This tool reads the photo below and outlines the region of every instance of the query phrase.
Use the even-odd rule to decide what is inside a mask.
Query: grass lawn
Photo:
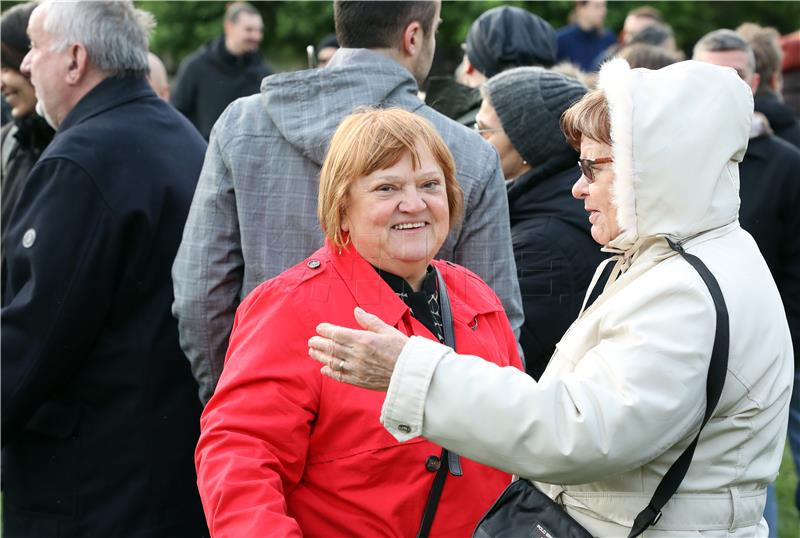
[[[795,489],[797,485],[797,478],[789,449],[787,444],[785,449],[781,467],[776,483],[776,491],[778,499],[779,523],[779,538],[796,538],[800,537],[800,517],[794,503]]]

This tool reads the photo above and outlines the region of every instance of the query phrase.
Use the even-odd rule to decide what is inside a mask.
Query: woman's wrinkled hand
[[[324,365],[321,370],[323,374],[333,379],[367,389],[382,391],[387,391],[396,361],[409,338],[395,328],[385,323],[376,316],[356,307],[354,312],[356,321],[365,330],[359,330],[323,323],[317,326],[318,336],[314,336],[308,341],[310,357]]]

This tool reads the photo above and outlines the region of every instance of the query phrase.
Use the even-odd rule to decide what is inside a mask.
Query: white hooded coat
[[[697,272],[667,245],[666,236],[703,260],[720,284],[730,317],[730,344],[728,370],[720,402],[703,431],[686,477],[657,522],[643,536],[767,536],[762,516],[766,485],[776,477],[783,451],[794,361],[788,327],[778,292],[755,242],[738,224],[738,165],[746,150],[753,106],[751,92],[732,69],[690,61],[657,70],[631,69],[622,59],[604,65],[599,82],[610,104],[615,178],[612,191],[621,233],[608,246],[615,268],[602,294],[567,330],[540,381],[469,356],[459,355],[434,342],[412,337],[399,357],[385,402],[381,421],[399,441],[421,435],[467,457],[535,480],[594,536],[625,536],[665,473],[697,433],[705,410],[706,379],[715,332],[716,313],[710,293]]]

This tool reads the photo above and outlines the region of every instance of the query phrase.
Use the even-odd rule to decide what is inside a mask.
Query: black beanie
[[[30,47],[30,41],[27,35],[27,29],[28,21],[33,10],[38,6],[34,2],[13,6],[3,14],[0,23],[0,39],[2,46],[0,53],[2,65],[20,71],[21,64]]]
[[[508,6],[503,6],[490,9],[482,14],[471,26],[466,42],[466,54],[471,64],[479,71],[488,78],[508,68],[522,66],[537,66],[550,67],[556,62],[557,38],[555,31],[548,22],[524,9]]]
[[[568,144],[560,126],[560,119],[565,110],[584,96],[589,89],[573,78],[538,67],[522,67],[503,72],[491,78],[485,85],[489,100],[513,146],[528,163],[534,167],[575,150]]]

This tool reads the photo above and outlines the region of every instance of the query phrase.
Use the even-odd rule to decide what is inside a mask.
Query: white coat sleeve
[[[399,359],[387,394],[381,419],[388,431],[401,441],[420,435],[466,457],[535,480],[565,484],[591,482],[641,466],[698,430],[705,408],[705,385],[715,330],[715,313],[711,298],[701,280],[691,278],[675,287],[630,295],[602,319],[599,329],[602,339],[583,356],[570,356],[559,347],[557,372],[546,372],[539,383],[518,369],[500,367],[474,356],[459,355],[440,344],[412,337]]]

